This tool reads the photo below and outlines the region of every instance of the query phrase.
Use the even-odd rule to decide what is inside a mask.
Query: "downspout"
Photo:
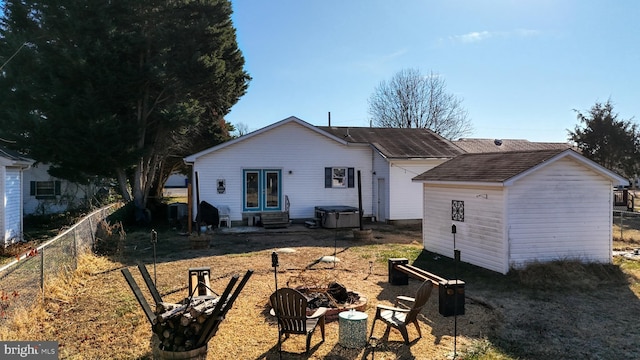
[[[375,158],[375,152],[373,146],[371,146],[371,171],[372,169],[371,176],[371,197],[372,201],[370,210],[373,218],[375,217],[375,221],[378,222],[377,216],[377,212],[373,210],[377,209],[377,205],[379,201],[376,194],[376,183]]]

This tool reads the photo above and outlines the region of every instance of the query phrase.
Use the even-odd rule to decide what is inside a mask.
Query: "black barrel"
[[[465,283],[461,280],[448,280],[439,283],[439,313],[444,316],[464,315],[465,311]]]
[[[409,275],[395,268],[396,265],[404,265],[408,264],[408,259],[404,258],[388,258],[388,269],[389,283],[393,285],[408,285]]]

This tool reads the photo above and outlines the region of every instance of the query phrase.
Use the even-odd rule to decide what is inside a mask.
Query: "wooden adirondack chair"
[[[310,344],[312,335],[318,324],[319,325],[322,337],[322,343],[325,339],[325,318],[326,308],[318,308],[313,315],[307,316],[307,300],[305,296],[297,290],[289,288],[280,288],[270,296],[270,302],[272,307],[271,314],[277,317],[279,326],[278,350],[281,351],[281,338],[284,334],[286,339],[291,334],[297,334],[306,335],[306,349],[305,353],[309,353]]]
[[[387,327],[384,334],[384,338],[388,338],[391,327],[398,329],[402,335],[405,344],[409,345],[409,338],[407,328],[407,324],[414,324],[420,339],[422,336],[417,317],[431,295],[433,288],[433,282],[426,279],[417,291],[415,298],[403,296],[397,296],[394,307],[382,305],[377,305],[376,312],[373,322],[370,337],[373,336],[376,321],[380,320],[387,324]],[[403,308],[397,307],[403,304],[402,302],[411,303],[411,306],[406,305]]]

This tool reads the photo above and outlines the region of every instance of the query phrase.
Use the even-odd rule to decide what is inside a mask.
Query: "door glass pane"
[[[279,191],[279,181],[277,172],[267,172],[265,180],[266,182],[266,207],[271,208],[275,208],[279,207],[279,198],[280,200]]]
[[[257,208],[259,205],[259,173],[256,171],[249,171],[245,173],[245,208]]]

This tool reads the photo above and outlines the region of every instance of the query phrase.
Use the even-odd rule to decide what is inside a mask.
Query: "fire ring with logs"
[[[367,298],[357,292],[348,290],[346,287],[336,282],[330,282],[326,288],[315,288],[301,287],[295,288],[307,297],[308,301],[307,305],[309,314],[311,314],[318,308],[323,307],[328,308],[325,317],[326,321],[337,320],[339,312],[350,310],[364,311],[367,303]]]

